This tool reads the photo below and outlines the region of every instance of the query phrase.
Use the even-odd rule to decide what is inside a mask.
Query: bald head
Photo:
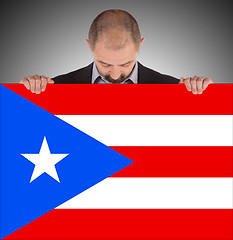
[[[130,43],[134,43],[136,49],[139,49],[141,41],[141,36],[139,27],[137,22],[134,17],[127,12],[122,10],[110,9],[112,10],[107,10],[98,15],[93,21],[88,34],[89,42],[91,49],[94,50],[97,42],[101,41],[107,49],[117,50],[126,47]]]

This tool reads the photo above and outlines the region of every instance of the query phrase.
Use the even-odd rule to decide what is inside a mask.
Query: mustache
[[[104,78],[108,81],[114,84],[118,84],[123,82],[126,78],[126,76],[122,74],[118,79],[114,79],[108,74],[109,75],[105,75]]]

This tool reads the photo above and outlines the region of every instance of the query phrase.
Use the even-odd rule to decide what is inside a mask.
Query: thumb
[[[49,84],[54,84],[54,80],[52,80],[52,79],[48,77],[47,80]]]
[[[180,79],[179,85],[180,84],[184,83],[184,78],[182,76]]]

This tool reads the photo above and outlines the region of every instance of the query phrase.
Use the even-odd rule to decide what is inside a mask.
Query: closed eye
[[[105,67],[110,67],[112,65],[102,63],[102,66]]]
[[[123,64],[125,65],[121,65],[119,66],[126,67],[127,67],[131,64]]]

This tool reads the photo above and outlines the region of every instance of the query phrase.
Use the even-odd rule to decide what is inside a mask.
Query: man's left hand
[[[213,83],[213,81],[209,78],[205,77],[201,77],[196,76],[188,78],[184,79],[182,76],[179,83],[181,84],[183,83],[185,84],[188,91],[192,91],[194,95],[195,94],[202,94],[202,92],[206,89],[208,85]]]

